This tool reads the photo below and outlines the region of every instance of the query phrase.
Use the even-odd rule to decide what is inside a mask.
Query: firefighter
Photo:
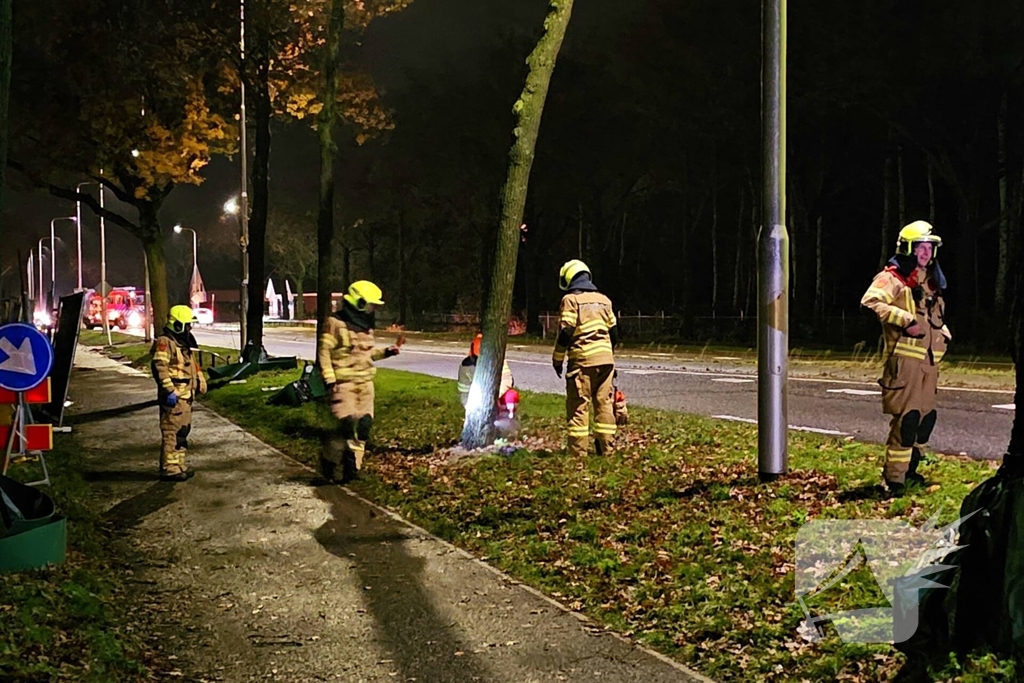
[[[458,376],[458,389],[461,403],[464,408],[467,404],[469,392],[475,375],[477,362],[479,357],[483,335],[478,333],[471,344],[469,354],[463,360],[460,366]],[[506,358],[503,367],[498,394],[499,402],[514,385],[514,380]]]
[[[336,431],[327,438],[320,459],[321,474],[329,481],[345,483],[357,477],[363,462],[366,442],[369,438],[374,416],[374,361],[399,354],[399,345],[384,348],[374,347],[375,307],[383,305],[381,288],[371,282],[362,280],[351,284],[344,297],[341,309],[327,318],[319,341],[318,362],[327,387],[332,415],[337,419]],[[340,480],[336,475],[339,464],[342,472]]]
[[[198,349],[198,344],[191,332],[191,327],[195,320],[192,309],[185,305],[176,305],[170,309],[168,322],[160,336],[153,342],[151,369],[157,385],[162,438],[160,464],[160,478],[164,481],[185,481],[193,477],[194,471],[186,466],[187,438],[191,430],[192,405],[196,392],[203,394],[207,389],[207,383],[195,353]]]
[[[551,361],[557,375],[562,378],[563,363],[568,355],[568,362],[565,374],[567,390],[566,408],[568,423],[568,450],[570,454],[584,456],[589,450],[589,413],[593,406],[595,445],[598,455],[610,453],[616,432],[616,422],[614,414],[614,349],[618,341],[617,323],[610,300],[593,285],[589,268],[581,260],[570,260],[562,266],[559,275],[559,288],[566,292],[561,301],[559,316],[559,329]]]
[[[914,221],[900,231],[895,255],[875,278],[860,303],[875,312],[881,322],[885,344],[883,373],[880,381],[883,412],[891,417],[883,476],[889,491],[895,496],[903,495],[907,484],[924,484],[924,477],[917,472],[922,456],[922,449],[929,439],[936,422],[936,402],[939,366],[951,334],[945,322],[945,304],[943,295],[947,282],[935,257],[942,240],[926,221]]]

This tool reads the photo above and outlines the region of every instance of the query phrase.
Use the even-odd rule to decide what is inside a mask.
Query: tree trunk
[[[735,315],[739,308],[739,298],[741,286],[741,281],[742,255],[745,242],[743,238],[743,232],[745,201],[746,193],[741,185],[737,216],[737,226],[735,246],[735,253],[732,304],[732,314]]]
[[[149,202],[138,205],[141,233],[140,237],[147,261],[150,283],[150,293],[153,312],[153,328],[158,332],[167,321],[170,307],[167,280],[165,250],[165,240],[157,218],[160,206]]]
[[[529,69],[524,89],[514,108],[517,119],[506,182],[502,193],[500,226],[489,295],[483,323],[483,340],[481,353],[471,389],[462,438],[463,445],[468,448],[480,448],[493,442],[493,428],[499,379],[504,360],[522,221],[537,138],[552,74],[571,16],[573,0],[551,0],[548,15],[544,23],[545,31],[527,60]]]
[[[246,314],[247,340],[251,341],[255,352],[259,353],[263,347],[263,303],[265,295],[266,240],[269,200],[269,165],[271,148],[271,99],[269,83],[269,49],[266,43],[265,33],[261,33],[261,46],[257,52],[254,112],[255,133],[255,144],[252,175],[253,203],[248,225],[249,233],[248,253],[249,261],[248,308]]]
[[[883,268],[892,255],[894,242],[892,238],[892,209],[893,161],[891,149],[887,147],[884,165],[883,180],[883,212],[881,226],[881,248],[879,264],[879,269]],[[891,144],[893,134],[890,129],[889,138]]]
[[[823,251],[823,217],[819,215],[816,221],[816,233],[815,246],[816,258],[815,275],[816,279],[815,290],[815,301],[814,308],[816,316],[820,319],[824,317],[825,303],[824,305],[825,285],[824,254]]]
[[[998,227],[998,256],[994,297],[994,312],[1001,320],[1005,312],[1010,264],[1012,257],[1010,239],[1011,231],[1010,200],[1008,188],[1007,117],[1007,95],[1004,91],[997,119],[998,157],[997,164],[999,207],[1000,213]]]
[[[1011,457],[1020,458],[1024,457],[1024,417],[1020,408],[1024,403],[1024,359],[1022,355],[1024,351],[1024,269],[1017,267],[1012,301],[1010,337],[1011,341],[1011,353],[1015,366],[1015,404],[1018,408],[1015,412],[1007,453]],[[1015,254],[1017,263],[1024,264],[1024,238],[1017,242]]]
[[[340,54],[341,35],[344,28],[344,3],[340,0],[331,0],[327,36],[327,53],[325,58],[323,91],[321,99],[323,107],[318,117],[318,132],[320,151],[320,172],[317,235],[318,254],[317,271],[317,339],[322,334],[327,316],[331,314],[332,272],[332,252],[334,233],[334,169],[337,149],[333,136],[337,115],[337,93],[338,87],[336,69]]]
[[[0,212],[2,212],[3,200],[3,191],[5,183],[5,170],[7,165],[9,116],[9,98],[12,68],[12,0],[0,0]]]
[[[719,283],[718,244],[718,203],[717,178],[713,174],[712,201],[712,223],[711,227],[712,267],[711,313],[713,318],[716,316],[718,305]]]
[[[907,224],[906,217],[905,194],[904,157],[903,146],[897,145],[897,180],[898,202],[898,226],[901,227]]]
[[[296,321],[305,319],[304,290],[302,277],[294,277],[295,287],[293,294],[296,296],[295,301],[294,313]]]

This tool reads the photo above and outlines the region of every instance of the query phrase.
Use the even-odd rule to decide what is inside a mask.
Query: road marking
[[[1008,410],[1015,410],[1015,404],[1001,404],[999,405],[993,405],[992,407],[997,409]]]
[[[795,431],[807,432],[832,436],[847,436],[848,434],[841,431],[794,425],[789,425],[789,429]],[[728,415],[711,415],[712,418],[744,423],[751,424],[757,424],[757,420],[754,419]]]
[[[719,378],[713,378],[711,381],[715,382],[741,384],[750,383],[754,382],[754,379],[742,378],[721,377]]]
[[[717,356],[712,358],[715,360],[741,360],[741,358],[739,357]]]
[[[861,396],[873,396],[880,395],[881,391],[864,390],[856,389],[828,389],[827,393],[847,394]]]
[[[645,375],[658,374],[659,371],[655,370],[641,370],[627,369],[623,371],[625,374],[636,375]]]

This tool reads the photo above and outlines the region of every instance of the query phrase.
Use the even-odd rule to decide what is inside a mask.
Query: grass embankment
[[[68,518],[68,549],[66,562],[62,566],[9,574],[0,574],[0,681],[20,682],[76,681],[102,683],[152,680],[151,670],[169,670],[146,641],[143,618],[134,612],[126,596],[125,581],[131,571],[112,532],[106,528],[97,511],[91,507],[88,486],[80,474],[78,450],[72,437],[58,435],[54,450],[46,456],[53,486],[43,490],[54,499],[59,512]],[[38,478],[38,465],[26,464],[13,466],[9,474],[20,482]]]
[[[794,603],[794,538],[802,523],[815,518],[900,518],[919,524],[938,510],[944,522],[954,519],[964,494],[993,472],[987,464],[955,459],[940,459],[923,469],[933,487],[898,500],[886,500],[878,487],[881,453],[879,447],[805,434],[791,434],[791,474],[774,485],[759,485],[756,475],[756,433],[753,427],[654,410],[634,409],[619,451],[611,457],[575,459],[554,450],[561,439],[563,407],[560,397],[526,394],[521,408],[526,433],[548,439],[553,449],[444,464],[435,451],[456,442],[463,416],[451,381],[382,369],[377,378],[377,417],[366,474],[353,488],[614,629],[661,650],[721,681],[887,681],[903,661],[890,646],[843,645],[835,635],[817,646],[803,642],[796,633],[802,614]],[[269,407],[263,387],[280,386],[298,376],[293,372],[261,375],[214,391],[204,400],[251,432],[305,463],[316,463],[320,432],[332,423],[321,406]],[[868,572],[858,570],[831,591],[832,602],[813,599],[809,606],[820,614],[887,603]],[[1011,664],[977,656],[938,679],[950,681],[1015,681]]]

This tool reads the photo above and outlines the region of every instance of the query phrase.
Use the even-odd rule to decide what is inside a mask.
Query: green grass
[[[354,487],[364,494],[602,623],[667,653],[719,681],[804,680],[886,681],[903,660],[888,646],[842,645],[836,637],[813,647],[797,637],[800,609],[794,605],[793,547],[796,531],[806,520],[820,518],[901,518],[919,524],[937,511],[943,521],[954,520],[965,493],[993,472],[987,464],[943,457],[923,470],[935,487],[898,500],[885,500],[877,486],[882,455],[881,447],[802,434],[790,435],[791,472],[781,484],[760,485],[756,475],[756,433],[753,427],[637,407],[615,456],[572,459],[559,451],[563,405],[559,397],[526,393],[521,407],[525,431],[550,446],[505,457],[492,456],[446,465],[434,452],[457,441],[463,418],[452,381],[381,369],[377,381],[377,415],[366,475]],[[263,387],[280,386],[298,376],[293,372],[262,375],[212,392],[205,401],[259,437],[305,463],[315,464],[321,432],[332,423],[322,406],[268,407]],[[867,573],[850,574],[831,602],[810,602],[817,612],[868,606],[881,595]],[[1012,665],[989,657],[976,657],[950,668],[940,681],[1014,681]]]
[[[152,653],[144,645],[145,634],[130,615],[123,579],[128,576],[115,539],[103,528],[96,511],[90,506],[88,486],[79,473],[78,451],[71,437],[57,436],[56,448],[47,456],[53,486],[45,491],[55,499],[59,512],[68,518],[68,555],[64,565],[25,572],[0,574],[0,681],[76,681],[101,683],[151,680]],[[37,464],[12,466],[11,476],[22,481],[38,476]]]

